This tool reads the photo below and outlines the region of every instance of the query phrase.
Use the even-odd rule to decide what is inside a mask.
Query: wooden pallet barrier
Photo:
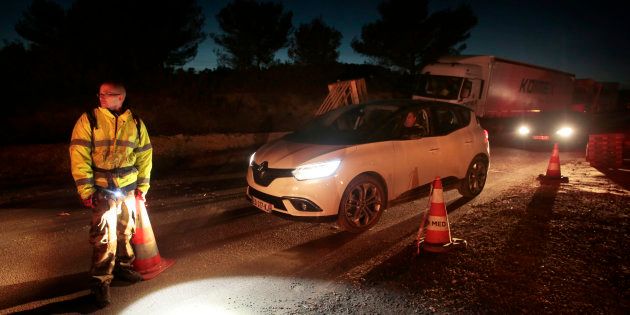
[[[339,81],[328,85],[329,94],[327,96],[324,101],[315,113],[316,116],[320,115],[345,105],[362,103],[367,100],[367,89],[364,79],[355,79],[357,80]]]

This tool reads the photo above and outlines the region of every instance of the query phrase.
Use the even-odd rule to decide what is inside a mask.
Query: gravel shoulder
[[[619,186],[582,160],[562,164],[562,173],[570,179],[569,183],[543,185],[537,181],[512,187],[502,197],[481,203],[471,202],[450,226],[453,236],[466,239],[468,247],[443,254],[416,253],[415,241],[409,240],[409,245],[369,272],[351,286],[339,286],[309,304],[308,309],[323,313],[486,313],[571,313],[626,314],[630,313],[630,191]]]

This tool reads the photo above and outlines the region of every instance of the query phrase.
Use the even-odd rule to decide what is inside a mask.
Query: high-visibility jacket
[[[144,193],[148,192],[152,160],[152,146],[144,123],[137,118],[141,128],[137,128],[136,122],[129,108],[117,117],[107,109],[99,107],[93,110],[96,121],[96,126],[92,126],[86,112],[79,118],[74,127],[69,149],[71,164],[71,171],[79,194],[82,199],[86,199],[96,191],[96,186],[109,189],[119,188],[123,189],[138,188]]]

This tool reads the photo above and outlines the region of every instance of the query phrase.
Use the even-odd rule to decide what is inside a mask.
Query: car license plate
[[[533,136],[532,138],[536,140],[549,140],[550,137],[547,135],[540,135],[538,136]]]
[[[257,198],[252,196],[252,202],[254,206],[270,214],[273,208],[273,205]]]

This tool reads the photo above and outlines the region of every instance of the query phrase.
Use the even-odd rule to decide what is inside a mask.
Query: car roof
[[[439,101],[418,100],[410,99],[382,99],[378,100],[370,101],[358,104],[357,105],[373,106],[376,105],[397,105],[403,107],[421,106],[421,105],[433,107],[439,107],[443,106],[454,107],[465,109],[472,111],[472,109],[465,106]]]

